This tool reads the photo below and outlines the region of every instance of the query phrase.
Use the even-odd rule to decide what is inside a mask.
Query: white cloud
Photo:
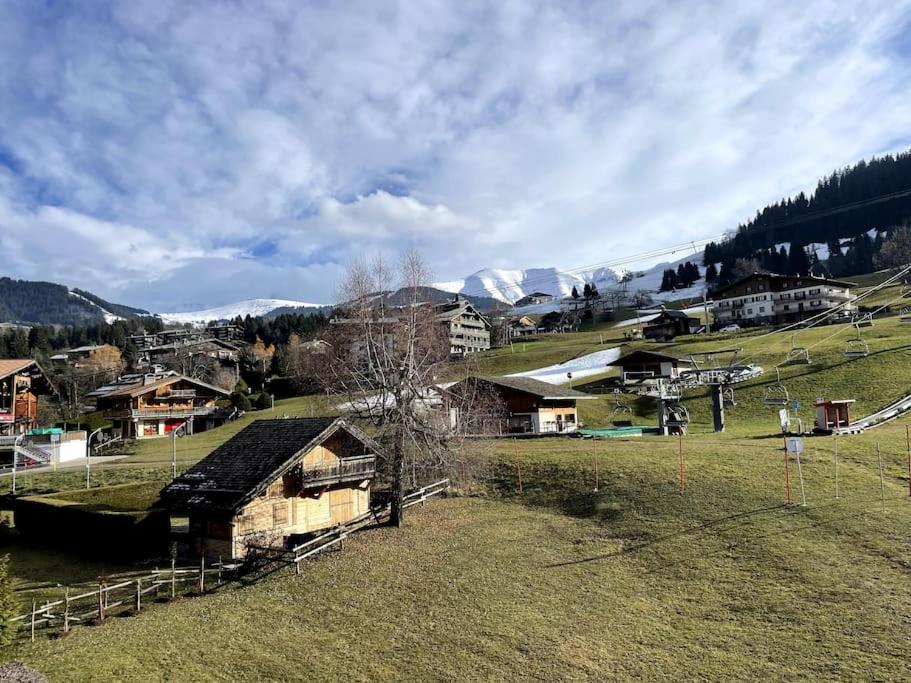
[[[909,1],[805,2],[676,3],[423,2],[334,4],[281,1],[223,4],[151,1],[115,5],[111,12],[10,3],[0,6],[0,213],[6,275],[54,279],[139,305],[186,308],[256,295],[327,301],[338,273],[354,254],[413,246],[424,250],[439,279],[460,277],[482,267],[573,266],[723,232],[782,194],[811,189],[819,176],[863,157],[908,145],[908,51],[895,38],[908,23]]]

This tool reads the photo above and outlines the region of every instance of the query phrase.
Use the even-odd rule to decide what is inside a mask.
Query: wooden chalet
[[[644,350],[636,350],[608,364],[610,366],[619,368],[621,383],[626,384],[631,384],[648,379],[678,379],[681,370],[688,369],[692,366],[692,362],[666,354]]]
[[[504,421],[501,432],[508,433],[539,434],[575,432],[578,427],[577,401],[596,398],[581,392],[526,377],[469,377],[444,390],[457,398],[464,391],[482,389],[491,391],[498,397],[505,411]],[[454,422],[459,416],[450,416]]]
[[[94,398],[98,409],[104,411],[105,418],[112,422],[114,435],[129,439],[153,438],[167,436],[175,429],[185,427],[188,434],[206,430],[219,425],[228,417],[228,413],[218,408],[215,401],[229,397],[230,391],[169,371],[165,373],[124,376],[115,383],[101,387],[87,394],[87,398]]]
[[[10,360],[0,360],[0,436],[16,436],[25,434],[38,426],[39,396],[52,395],[56,393],[46,374],[34,359],[12,359]]]
[[[212,558],[242,558],[251,546],[274,547],[293,543],[302,535],[349,521],[369,511],[371,486],[376,470],[376,457],[381,451],[373,440],[342,418],[316,418],[257,420],[176,479],[162,491],[162,500],[172,514],[172,528],[182,528],[191,553]]]
[[[686,315],[683,311],[666,309],[662,308],[661,312],[647,323],[643,330],[644,337],[651,340],[664,342],[673,340],[676,336],[696,333],[702,325],[701,320]]]

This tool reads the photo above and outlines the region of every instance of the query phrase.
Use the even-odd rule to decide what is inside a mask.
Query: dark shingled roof
[[[379,453],[379,447],[361,431],[340,418],[321,417],[288,419],[256,420],[173,481],[162,492],[162,501],[171,508],[233,511],[244,505],[281,473],[297,453],[310,450],[340,429],[344,430],[365,444],[368,450]]]

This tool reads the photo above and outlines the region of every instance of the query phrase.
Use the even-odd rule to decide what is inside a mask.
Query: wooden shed
[[[375,476],[379,447],[365,434],[342,418],[316,418],[257,420],[176,479],[163,490],[162,499],[172,515],[172,529],[183,535],[192,553],[213,558],[236,559],[243,558],[250,546],[283,546],[302,535],[349,521],[369,511],[371,484]]]

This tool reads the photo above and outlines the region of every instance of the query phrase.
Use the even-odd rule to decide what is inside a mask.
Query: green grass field
[[[880,510],[878,473],[869,438],[843,439],[839,500],[835,500],[830,438],[813,440],[803,464],[809,506],[784,506],[783,460],[776,440],[702,436],[685,439],[686,493],[678,493],[677,442],[673,439],[611,442],[553,439],[519,443],[524,493],[516,494],[512,444],[503,444],[485,496],[432,502],[409,517],[405,530],[379,529],[355,536],[343,551],[308,564],[299,578],[287,573],[250,587],[154,607],[139,617],[78,630],[66,639],[21,647],[16,655],[54,680],[302,680],[306,679],[409,680],[685,678],[738,679],[901,679],[905,674],[911,603],[908,525],[911,513],[903,471],[903,425],[886,427],[886,514]],[[600,491],[594,492],[594,457],[599,459]],[[792,471],[794,495],[798,496],[797,474]]]
[[[803,508],[796,461],[788,464],[793,505],[785,506],[784,462],[775,410],[761,406],[762,394],[791,345],[791,337],[755,332],[682,338],[670,345],[634,344],[678,354],[735,346],[767,371],[763,377],[737,387],[725,434],[711,434],[708,397],[701,391],[688,392],[685,400],[693,417],[690,434],[682,440],[687,487],[679,494],[678,439],[662,437],[597,441],[559,438],[497,443],[489,465],[478,496],[436,501],[414,511],[403,530],[379,529],[356,535],[338,552],[306,565],[301,577],[281,573],[256,585],[151,608],[141,616],[77,630],[67,638],[24,645],[11,652],[54,680],[287,680],[352,678],[357,680],[490,679],[905,679],[911,619],[911,500],[908,496],[906,417],[860,436],[838,438],[840,498],[835,499],[835,437],[808,437],[801,464],[807,505]],[[795,343],[810,348],[813,365],[782,367],[782,379],[808,423],[816,395],[857,399],[855,415],[864,415],[911,391],[911,328],[889,317],[862,332],[872,351],[869,357],[847,362],[842,353],[849,331],[833,326],[797,332]],[[127,460],[104,467],[107,483],[139,481],[139,486],[61,494],[99,505],[137,505],[170,475],[171,442],[144,441]],[[617,344],[618,332],[605,327],[571,335],[550,335],[519,350],[495,350],[479,360],[488,373],[529,370]],[[180,468],[199,459],[262,412],[225,427],[177,441]],[[323,414],[339,401],[314,396],[277,403],[276,415]],[[79,489],[79,475],[59,472],[24,479],[35,490]],[[584,421],[595,426],[610,423],[612,397],[580,403]],[[636,423],[655,423],[654,400],[634,400]],[[524,490],[517,494],[516,456]],[[877,447],[883,463],[882,487]]]

